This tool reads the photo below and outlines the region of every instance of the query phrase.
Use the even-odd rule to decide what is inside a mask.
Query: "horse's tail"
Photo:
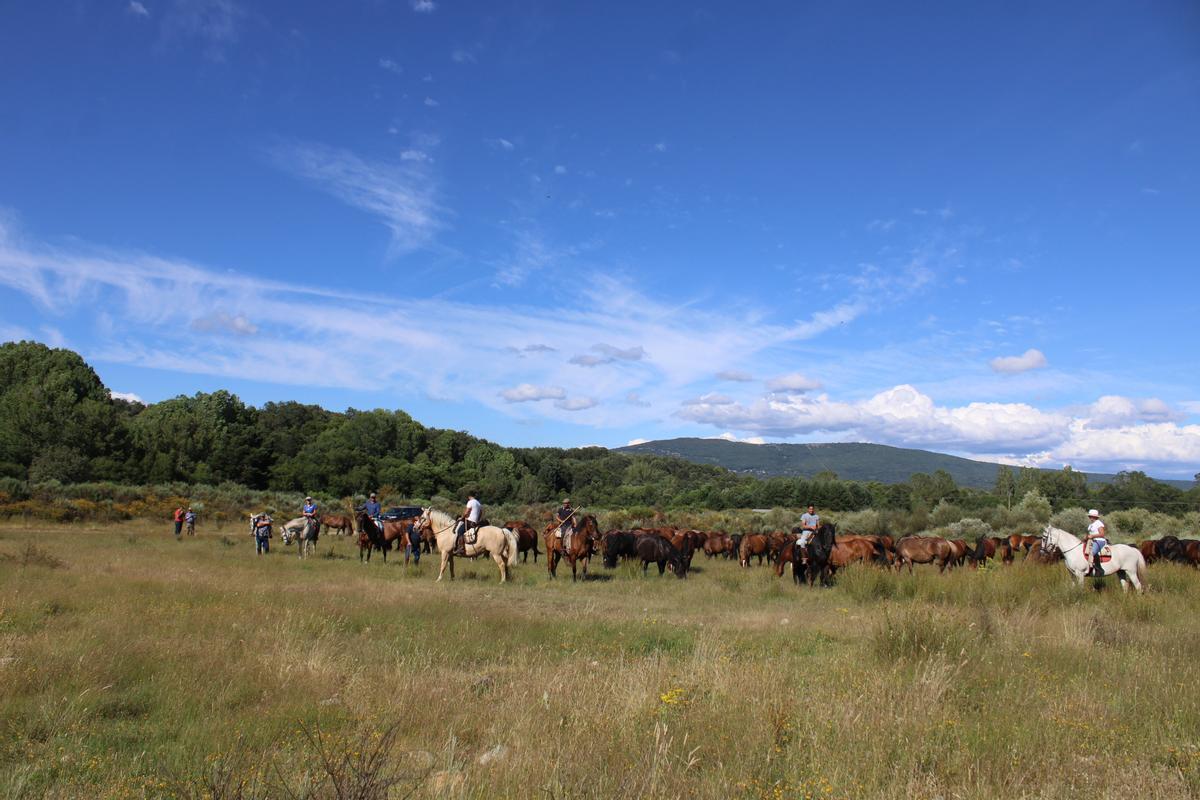
[[[1146,577],[1146,562],[1144,556],[1138,551],[1138,558],[1135,567],[1135,569],[1138,581],[1141,585],[1143,592],[1147,584]]]
[[[517,538],[515,533],[510,529],[506,528],[502,528],[508,552],[506,560],[508,566],[515,566],[519,555]]]

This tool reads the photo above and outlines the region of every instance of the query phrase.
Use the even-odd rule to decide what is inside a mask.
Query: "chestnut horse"
[[[321,524],[324,528],[336,531],[339,536],[352,534],[354,531],[354,521],[348,515],[338,515],[326,514],[321,516]]]
[[[760,567],[765,557],[769,557],[769,541],[767,536],[763,534],[746,534],[741,539],[738,552],[739,564],[743,567],[750,567],[750,557],[757,556]]]
[[[954,556],[954,552],[950,542],[940,537],[907,536],[896,543],[897,562],[896,567],[900,571],[906,563],[912,575],[914,563],[938,563],[940,572],[944,572]]]
[[[537,531],[525,521],[515,520],[505,522],[503,527],[513,531],[517,536],[518,550],[522,555],[522,562],[527,563],[529,552],[533,552],[535,564],[541,552],[537,546]]]
[[[1005,565],[1012,564],[1014,559],[1013,552],[1009,539],[1001,537],[989,537],[982,535],[978,538],[974,553],[972,557],[973,566],[983,563],[992,558],[999,556]]]
[[[586,579],[590,557],[599,550],[600,533],[596,519],[593,515],[586,515],[578,519],[574,533],[559,538],[556,534],[560,523],[556,520],[550,522],[543,533],[548,570],[551,578],[555,578],[558,564],[564,558],[571,565],[573,581],[578,580],[577,563],[582,561],[582,576]]]
[[[731,550],[733,546],[732,538],[726,534],[715,532],[709,534],[706,538],[703,545],[703,549],[707,557],[710,558],[723,554],[728,554]]]
[[[364,511],[359,511],[356,516],[361,562],[365,549],[367,563],[369,562],[372,549],[378,549],[382,554],[385,565],[388,552],[395,542],[397,547],[403,550],[405,545],[405,540],[409,526],[415,520],[387,520],[382,522],[382,528]]]

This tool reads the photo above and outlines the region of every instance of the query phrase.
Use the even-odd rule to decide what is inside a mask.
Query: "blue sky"
[[[771,441],[873,441],[1022,463],[1190,477],[1200,469],[1200,277],[1200,9],[1193,3],[923,4],[921,12],[887,3],[646,4],[348,0],[339,4],[235,0],[83,0],[0,5],[0,341],[27,337],[81,351],[113,390],[149,400],[227,387],[253,404],[292,398],[333,408],[402,408],[427,425],[462,429],[508,445],[608,445],[684,434]]]

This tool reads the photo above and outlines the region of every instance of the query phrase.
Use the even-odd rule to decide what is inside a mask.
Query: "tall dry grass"
[[[256,558],[249,537],[211,534],[180,542],[160,527],[132,524],[86,528],[0,529],[0,596],[0,797],[780,797],[945,798],[1100,796],[1191,797],[1200,791],[1200,632],[1193,623],[1200,600],[1200,574],[1174,566],[1151,567],[1152,592],[1144,597],[1076,590],[1060,566],[895,575],[866,567],[847,571],[830,591],[799,588],[768,570],[696,558],[696,573],[683,582],[626,565],[586,582],[548,581],[542,564],[519,566],[512,585],[499,586],[491,564],[467,565],[453,584],[433,584],[436,563],[359,565],[350,541],[322,538],[319,556],[302,562],[291,552]]]

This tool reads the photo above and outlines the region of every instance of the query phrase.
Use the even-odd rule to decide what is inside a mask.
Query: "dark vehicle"
[[[416,518],[420,516],[423,509],[418,506],[404,506],[400,507],[393,507],[384,512],[381,516],[383,521],[402,521]]]

